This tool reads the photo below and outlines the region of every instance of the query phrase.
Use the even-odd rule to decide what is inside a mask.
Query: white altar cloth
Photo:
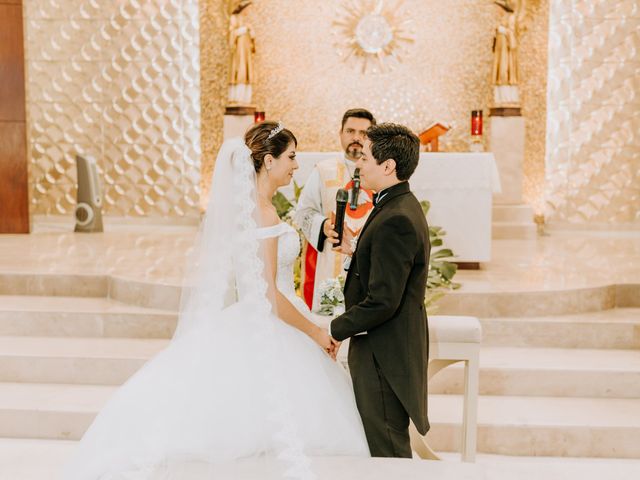
[[[501,193],[501,185],[495,159],[492,153],[457,153],[421,153],[419,165],[410,180],[411,188],[419,200],[427,200],[431,202],[431,208],[427,218],[430,225],[441,226],[447,233],[444,239],[445,247],[453,249],[457,262],[489,262],[491,257],[492,193]],[[304,184],[314,165],[320,160],[341,155],[335,152],[298,152],[297,157],[300,167],[294,175],[294,179],[300,186]],[[291,197],[293,191],[291,186],[281,189],[286,196]]]

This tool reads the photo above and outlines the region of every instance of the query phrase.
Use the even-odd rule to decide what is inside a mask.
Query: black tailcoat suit
[[[360,234],[356,250],[353,255],[344,287],[346,312],[331,322],[331,336],[340,341],[351,337],[348,358],[356,400],[372,455],[383,457],[411,457],[408,429],[410,417],[420,434],[428,432],[427,400],[428,329],[424,301],[430,249],[427,223],[420,204],[405,181],[379,192],[374,209]]]

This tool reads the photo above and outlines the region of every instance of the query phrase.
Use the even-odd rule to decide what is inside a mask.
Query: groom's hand
[[[335,361],[337,359],[337,355],[340,348],[342,342],[336,340],[332,337],[330,337],[330,338],[332,345],[332,357]]]

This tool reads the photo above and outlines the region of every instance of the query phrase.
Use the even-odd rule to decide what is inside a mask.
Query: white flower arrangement
[[[345,309],[343,287],[344,289],[345,277],[341,275],[337,277],[325,280],[319,285],[320,303],[317,313],[321,315],[333,316],[337,316],[344,313]]]

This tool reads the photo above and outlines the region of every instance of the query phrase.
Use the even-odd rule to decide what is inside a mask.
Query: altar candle
[[[254,114],[254,122],[257,123],[265,121],[265,112],[263,111],[255,111]]]
[[[473,110],[471,114],[471,136],[481,136],[483,128],[483,110]]]

